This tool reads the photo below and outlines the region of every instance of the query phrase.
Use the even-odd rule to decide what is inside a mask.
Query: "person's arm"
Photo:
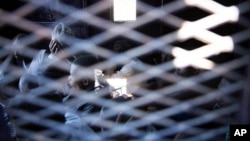
[[[138,61],[136,60],[131,60],[131,61],[124,65],[121,69],[122,70],[117,71],[115,75],[113,76],[118,77],[126,77],[130,76],[135,73],[135,69],[134,68],[138,63]]]

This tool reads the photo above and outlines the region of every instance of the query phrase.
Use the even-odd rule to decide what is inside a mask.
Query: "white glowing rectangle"
[[[112,88],[113,90],[111,91],[114,91],[118,93],[119,95],[126,94],[127,94],[127,79],[117,78],[110,78],[112,79],[107,79],[107,81]]]
[[[114,17],[114,21],[132,21],[136,20],[136,0],[113,0],[113,9]]]

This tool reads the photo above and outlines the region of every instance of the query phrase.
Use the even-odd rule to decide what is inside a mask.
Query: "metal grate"
[[[1,50],[0,54],[1,62],[1,102],[6,105],[16,129],[17,135],[20,140],[43,141],[53,141],[62,140],[73,132],[84,140],[116,140],[120,138],[128,140],[183,140],[187,141],[200,140],[225,140],[229,124],[240,123],[242,107],[249,101],[242,102],[246,82],[249,57],[249,34],[250,12],[248,6],[250,2],[246,0],[235,1],[207,0],[137,0],[137,20],[132,22],[112,22],[112,0],[72,0],[38,0],[20,0],[8,7],[1,3],[0,14],[0,42]],[[26,36],[19,38],[19,44],[25,61],[28,65],[40,49],[48,49],[52,31],[58,23],[63,23],[71,27],[76,34],[76,38],[66,39],[73,45],[67,51],[66,57],[83,53],[95,54],[101,58],[101,62],[93,66],[100,68],[109,76],[112,69],[123,66],[132,59],[136,58],[141,61],[140,65],[134,66],[138,73],[128,78],[128,89],[140,84],[140,88],[133,91],[134,99],[126,102],[121,102],[105,98],[106,91],[101,90],[99,95],[80,96],[76,99],[84,100],[107,109],[103,117],[95,124],[96,128],[103,127],[105,131],[98,131],[96,136],[87,135],[68,128],[64,123],[64,112],[68,107],[61,103],[61,99],[56,95],[48,95],[52,89],[60,89],[67,79],[67,75],[56,79],[48,78],[41,78],[47,85],[35,89],[27,94],[22,94],[17,86],[20,76],[24,74],[25,70],[13,60],[7,60],[13,50],[14,37],[24,32]],[[119,111],[134,118],[130,122],[118,124],[114,121]],[[62,61],[65,56],[61,56],[50,64],[64,73],[68,71]],[[131,44],[121,52],[117,52],[113,46],[117,40],[125,40]],[[82,117],[87,123],[96,120],[97,113],[93,113]]]

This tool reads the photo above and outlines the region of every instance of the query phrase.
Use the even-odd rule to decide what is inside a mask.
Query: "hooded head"
[[[67,26],[62,23],[60,23],[56,25],[52,32],[51,39],[49,46],[50,50],[52,54],[55,54],[70,46],[69,42],[68,42],[70,37],[75,37],[75,35],[73,31],[70,27]],[[68,59],[72,61],[72,58],[68,57],[70,58]]]

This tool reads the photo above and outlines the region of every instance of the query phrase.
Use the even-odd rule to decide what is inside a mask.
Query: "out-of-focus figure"
[[[88,120],[84,120],[84,118],[88,117],[89,114],[96,112],[100,112],[101,110],[101,106],[99,105],[95,105],[84,100],[84,97],[86,97],[91,94],[97,94],[97,88],[99,91],[102,86],[102,84],[96,87],[95,80],[95,69],[90,67],[95,64],[99,61],[95,56],[91,55],[85,55],[79,57],[74,60],[71,66],[70,70],[70,74],[68,78],[69,86],[70,84],[71,88],[64,98],[63,103],[71,110],[67,110],[65,114],[65,124],[69,126],[72,129],[71,132],[69,141],[73,141],[92,140],[100,139],[100,136],[97,135],[98,129],[96,129],[92,128],[92,124],[98,117],[97,118],[93,118],[93,121],[89,122]],[[84,76],[82,75],[85,74]]]
[[[139,72],[136,68],[140,67],[141,63],[140,59],[134,58],[132,59],[123,65],[115,65],[111,70],[108,75],[110,75],[110,77],[108,81],[113,89],[111,89],[112,93],[113,94],[111,94],[113,98],[118,97],[123,95],[127,95],[124,97],[128,97],[132,98],[134,96],[132,95],[133,91],[134,91],[140,87],[139,84],[133,85],[135,84],[130,85],[131,81],[130,80],[131,77]],[[125,40],[118,40],[116,41],[115,42],[113,48],[114,51],[118,53],[122,53],[127,50],[131,48],[132,46],[129,41]],[[124,82],[124,84],[121,84],[121,88],[117,88],[120,87],[120,86],[119,82],[125,81]],[[115,85],[119,85],[119,86],[115,86]]]
[[[4,105],[1,102],[0,105],[0,140],[3,141],[16,141],[16,132],[14,127],[12,123],[9,118],[9,116]]]
[[[52,35],[51,40],[49,45],[50,53],[49,53],[44,49],[39,51],[28,66],[26,68],[26,74],[21,77],[34,76],[38,79],[40,85],[45,85],[49,83],[47,80],[47,83],[45,78],[53,79],[57,79],[67,75],[71,64],[71,62],[74,58],[74,56],[69,56],[65,50],[69,47],[70,47],[70,43],[66,42],[70,39],[74,37],[74,33],[72,29],[62,23],[58,23],[60,24],[57,24],[52,32]],[[22,90],[26,88],[23,88],[26,79],[25,78],[21,78],[19,82],[19,89]],[[59,65],[59,67],[54,65]],[[62,57],[60,56],[64,56],[64,58]]]
[[[58,23],[54,28],[52,32],[52,37],[51,41],[49,45],[49,52],[45,49],[40,50],[35,54],[33,54],[33,57],[30,63],[24,63],[25,70],[23,74],[19,80],[19,90],[28,97],[35,97],[35,101],[40,99],[44,100],[48,102],[61,103],[62,99],[62,94],[60,90],[64,85],[67,81],[59,80],[67,76],[70,68],[71,62],[74,57],[69,55],[67,51],[68,47],[71,47],[70,43],[70,39],[74,38],[74,34],[72,29],[68,26],[67,26],[62,23]],[[26,112],[35,114],[44,108],[49,111],[50,111],[49,107],[43,106],[45,107],[41,107],[31,102],[26,102],[22,102],[24,103],[16,104],[17,108]],[[37,131],[38,130],[44,130],[39,128],[42,125],[39,123],[35,123],[29,122],[25,128],[29,128],[25,130]],[[60,123],[61,121],[63,124],[63,115],[59,111],[63,109],[58,109],[53,115],[55,121]],[[64,138],[63,134],[59,133],[59,138]],[[18,101],[18,97],[14,100]],[[34,116],[39,116],[38,114]]]

